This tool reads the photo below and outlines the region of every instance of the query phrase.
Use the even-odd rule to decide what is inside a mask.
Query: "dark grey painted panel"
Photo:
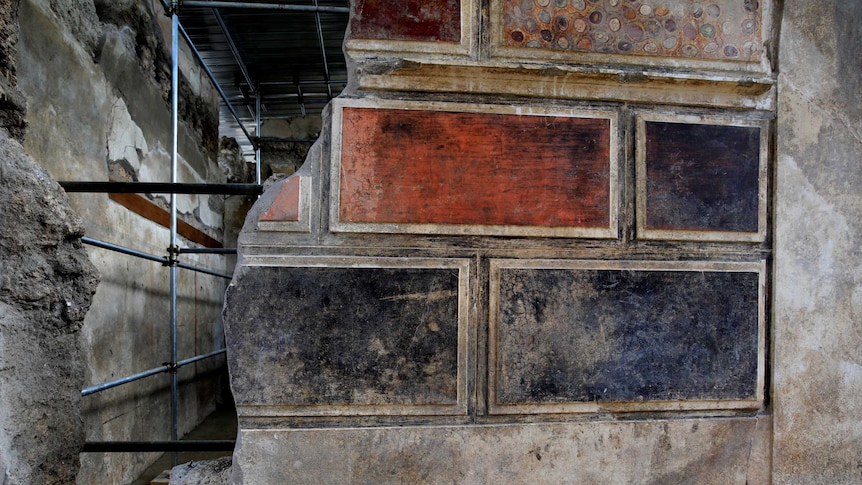
[[[552,269],[507,269],[500,270],[500,300],[496,334],[496,405],[575,402],[634,402],[660,400],[681,400],[752,399],[756,397],[758,374],[759,273],[742,272]]]
[[[355,268],[251,267],[228,292],[226,307],[227,334],[233,391],[238,405],[451,405],[457,402],[458,306],[459,275],[457,269],[395,268]]]
[[[650,121],[646,123],[646,174],[646,229],[729,231],[758,232],[759,196],[760,146],[761,128],[752,126],[734,126],[676,123]]]

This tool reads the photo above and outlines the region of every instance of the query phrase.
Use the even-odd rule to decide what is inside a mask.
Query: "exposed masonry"
[[[469,482],[475,477],[516,481],[759,483],[771,472],[762,460],[770,454],[767,393],[768,261],[771,250],[768,178],[774,163],[770,143],[776,92],[770,76],[771,2],[664,2],[474,1],[436,2],[440,16],[411,15],[362,2],[355,4],[346,51],[354,69],[351,85],[327,110],[321,138],[295,175],[272,186],[257,202],[240,237],[241,263],[228,292],[225,320],[232,383],[240,419],[240,447],[235,451],[233,478],[237,483],[400,480]],[[324,478],[302,465],[308,459],[335,463]],[[658,46],[648,38],[657,25],[676,36]],[[756,77],[756,89],[737,88]],[[552,448],[562,440],[573,454]]]

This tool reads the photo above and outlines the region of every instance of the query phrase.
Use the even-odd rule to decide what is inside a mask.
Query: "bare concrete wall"
[[[862,236],[862,172],[859,165],[862,148],[862,79],[858,55],[862,46],[862,3],[832,0],[816,3],[792,0],[785,2],[780,41],[777,145],[774,356],[774,410],[775,416],[774,483],[818,484],[862,482],[862,370],[860,311],[862,307],[862,268],[860,264],[859,240]]]
[[[21,33],[18,45],[19,84],[29,106],[25,150],[57,180],[170,181],[169,53],[165,41],[165,19],[158,1],[117,2],[22,0],[20,8]],[[170,359],[169,271],[161,264],[89,247],[88,252],[103,276],[81,333],[85,387],[156,367]],[[163,374],[84,398],[81,403],[87,440],[169,440],[171,423],[168,374]],[[182,53],[179,182],[224,182],[225,177],[217,162],[217,102],[213,89],[186,52]],[[164,257],[169,241],[169,230],[134,212],[106,194],[74,194],[69,198],[88,236]],[[180,270],[178,291],[179,359],[203,354],[224,346],[219,313],[225,284],[218,278]],[[184,368],[180,372],[180,435],[188,431],[212,411],[221,394],[222,357]],[[126,483],[135,479],[158,455],[150,454],[82,454],[78,483]],[[221,241],[224,231],[222,198],[215,196],[179,196],[181,218],[207,237]],[[183,257],[181,261],[222,273],[231,271],[224,256]],[[157,210],[167,208],[168,197],[144,195],[137,203]],[[180,246],[195,246],[194,242],[181,238]]]

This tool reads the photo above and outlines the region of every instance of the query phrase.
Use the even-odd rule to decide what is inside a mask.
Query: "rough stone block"
[[[232,479],[248,485],[281,483],[304,484],[392,484],[396,483],[521,484],[622,484],[641,483],[664,484],[687,483],[723,485],[766,482],[748,481],[751,466],[749,454],[762,452],[761,436],[768,431],[758,426],[759,419],[751,417],[726,419],[688,419],[618,422],[519,424],[484,426],[437,426],[323,429],[291,429],[240,430],[240,443],[235,455]]]

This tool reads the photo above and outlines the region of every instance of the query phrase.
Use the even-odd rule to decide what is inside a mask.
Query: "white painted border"
[[[449,416],[466,416],[468,408],[468,372],[475,364],[471,362],[469,349],[473,344],[470,313],[471,277],[470,270],[471,258],[418,258],[323,256],[257,256],[252,255],[244,257],[243,266],[248,267],[341,268],[388,268],[453,269],[458,271],[458,331],[456,403],[451,405],[402,404],[388,405],[237,405],[238,416],[242,418],[265,417],[387,416],[409,416],[426,415]]]
[[[491,259],[490,267],[488,358],[488,411],[490,415],[531,414],[557,414],[658,411],[741,410],[756,410],[762,407],[765,393],[766,337],[766,262],[650,261],[549,260],[545,259],[529,260]],[[757,347],[758,357],[755,398],[746,400],[686,400],[630,402],[574,402],[503,405],[497,403],[497,350],[499,316],[500,274],[503,269],[547,269],[598,270],[743,272],[759,274],[758,303],[758,340]]]
[[[645,113],[639,113],[636,118],[636,237],[640,239],[655,240],[675,240],[729,242],[764,242],[767,230],[767,172],[769,164],[769,129],[768,120],[755,120],[729,116],[715,115],[688,115]],[[647,122],[656,122],[751,127],[760,128],[758,183],[758,230],[754,232],[695,230],[668,230],[646,229],[646,212],[647,208],[646,193],[647,182],[646,175],[646,137],[645,128]]]
[[[329,223],[331,232],[364,233],[388,233],[444,235],[511,236],[618,239],[619,203],[619,141],[618,136],[619,112],[609,109],[594,109],[555,108],[540,106],[521,106],[440,102],[402,101],[374,99],[356,99],[336,98],[332,104],[332,145],[330,167],[330,213]],[[556,116],[578,118],[604,119],[609,121],[609,223],[607,227],[589,228],[493,225],[423,224],[407,223],[357,223],[340,221],[340,196],[343,111],[344,107],[355,108],[413,110],[532,116]]]

